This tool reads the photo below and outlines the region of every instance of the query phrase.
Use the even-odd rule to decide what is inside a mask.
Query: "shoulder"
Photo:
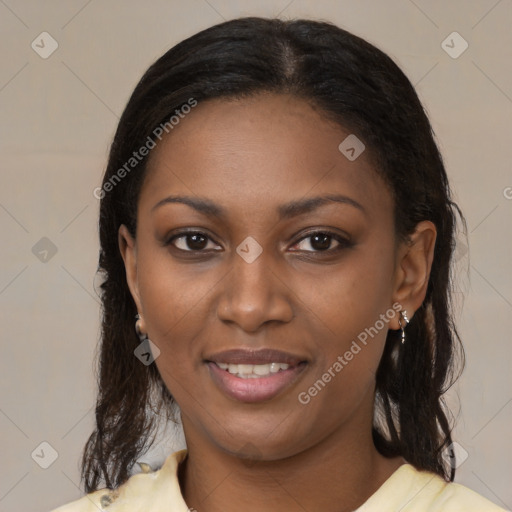
[[[186,450],[181,450],[170,455],[160,469],[152,472],[148,467],[143,467],[143,472],[132,476],[121,486],[116,490],[103,489],[88,494],[73,502],[56,509],[51,512],[98,512],[98,510],[112,512],[162,512],[172,510],[178,512],[188,512],[189,510],[182,497],[177,476],[178,464],[186,457]]]
[[[409,464],[405,464],[398,468],[393,474],[356,512],[382,512],[386,510],[399,510],[403,512],[506,512],[504,509],[463,485],[447,482],[437,475],[426,471],[419,471]]]
[[[470,489],[462,485],[455,483],[447,483],[444,488],[438,499],[439,504],[433,511],[441,510],[451,512],[455,512],[459,511],[470,512],[474,511],[477,512],[507,512],[502,508],[481,495]]]

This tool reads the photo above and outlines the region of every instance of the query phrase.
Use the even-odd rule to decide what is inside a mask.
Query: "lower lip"
[[[286,370],[282,370],[267,377],[252,378],[246,379],[240,378],[220,368],[214,362],[207,362],[210,372],[214,381],[221,390],[230,397],[241,402],[252,403],[267,401],[273,398],[295,381],[305,368],[306,364],[302,363]]]

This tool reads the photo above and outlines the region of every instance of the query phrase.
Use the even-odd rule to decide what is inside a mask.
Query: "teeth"
[[[289,365],[284,363],[275,363],[255,365],[247,364],[238,364],[216,363],[218,367],[240,378],[256,378],[268,376],[289,368]]]
[[[252,373],[253,373],[253,365],[238,364],[238,373],[241,374],[248,375]],[[231,374],[231,364],[229,370]],[[237,365],[232,365],[235,366]]]
[[[270,372],[270,364],[265,364],[261,365],[254,365],[251,373],[253,373],[260,376],[268,375]]]
[[[271,363],[269,366],[270,372],[273,373],[277,373],[280,369],[280,364],[278,363]]]

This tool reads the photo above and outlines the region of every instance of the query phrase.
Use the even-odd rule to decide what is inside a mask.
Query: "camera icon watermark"
[[[456,469],[462,465],[467,459],[469,455],[468,453],[458,442],[454,441],[443,451],[442,456],[445,461],[450,464],[450,467]]]
[[[248,236],[237,246],[236,251],[247,263],[251,263],[255,261],[263,251],[263,249],[259,243],[252,237]]]
[[[467,245],[463,239],[457,238],[456,243],[455,249],[453,254],[453,258],[455,262],[457,262],[463,258],[468,253],[469,249]]]
[[[59,455],[57,451],[47,442],[43,441],[35,448],[31,454],[32,459],[43,469],[49,468],[57,459]]]
[[[354,161],[365,151],[365,146],[363,142],[354,134],[350,134],[339,144],[338,148],[341,153],[350,161]]]
[[[508,200],[512,200],[512,186],[508,186],[503,189],[503,196]]]
[[[34,51],[43,59],[48,59],[59,47],[58,43],[49,33],[44,31],[40,34],[32,41],[31,46]]]
[[[444,51],[453,59],[457,59],[466,51],[469,46],[468,42],[457,32],[455,31],[450,34],[442,41],[441,46]]]
[[[252,443],[248,442],[238,451],[239,456],[242,458],[242,462],[245,466],[249,467],[253,467],[258,461],[262,460],[263,456],[261,452],[257,446]]]
[[[32,248],[32,253],[43,263],[47,263],[58,251],[57,247],[50,239],[46,237],[42,237]]]
[[[154,362],[159,356],[161,352],[159,348],[150,340],[147,338],[136,347],[134,351],[134,355],[146,366],[148,366]]]

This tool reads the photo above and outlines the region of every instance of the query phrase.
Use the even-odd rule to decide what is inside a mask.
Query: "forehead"
[[[390,196],[383,181],[377,173],[366,149],[352,162],[338,147],[353,133],[328,119],[321,110],[301,99],[288,95],[264,93],[243,99],[216,99],[199,103],[157,146],[150,155],[146,177],[141,195],[141,203],[155,202],[172,193],[208,197],[234,209],[251,205],[252,211],[268,209],[272,204],[324,193],[343,193],[373,209],[391,208]]]

